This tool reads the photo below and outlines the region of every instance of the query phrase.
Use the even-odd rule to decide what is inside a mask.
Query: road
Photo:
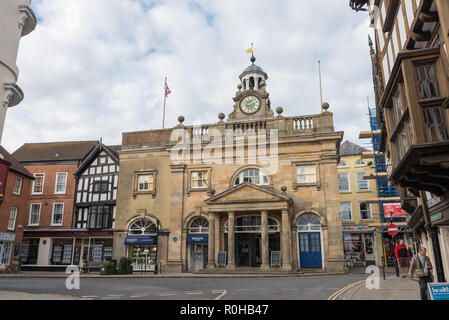
[[[298,277],[257,278],[129,278],[125,279],[109,278],[80,278],[80,290],[66,290],[65,278],[6,278],[0,279],[0,291],[19,292],[34,294],[71,296],[87,300],[233,300],[325,300],[339,289],[367,277],[362,274],[348,274],[346,275],[329,275]]]

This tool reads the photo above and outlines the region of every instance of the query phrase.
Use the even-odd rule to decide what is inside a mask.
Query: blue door
[[[300,268],[322,268],[321,238],[319,232],[304,232],[302,233],[298,233],[299,242],[300,262]]]

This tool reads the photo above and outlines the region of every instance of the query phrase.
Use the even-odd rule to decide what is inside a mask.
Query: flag
[[[171,91],[168,86],[166,82],[165,84],[165,95],[167,98],[170,93],[171,95]]]
[[[247,54],[252,53],[255,51],[255,48],[253,47],[247,50],[246,51]]]

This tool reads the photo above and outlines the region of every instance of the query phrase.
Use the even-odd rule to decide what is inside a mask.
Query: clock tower
[[[234,98],[234,110],[228,117],[230,121],[236,120],[257,119],[273,118],[274,114],[271,108],[271,103],[269,98],[269,94],[266,90],[266,82],[268,76],[261,67],[255,65],[256,58],[252,55],[251,60],[252,64],[247,68],[243,72],[240,76],[241,83],[238,86],[238,90]]]

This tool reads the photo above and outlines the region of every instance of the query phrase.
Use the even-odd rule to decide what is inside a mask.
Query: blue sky
[[[346,1],[329,0],[320,2],[309,0],[244,0],[213,1],[209,0],[33,0],[32,6],[40,21],[35,31],[21,40],[17,64],[20,69],[19,84],[25,93],[25,100],[18,106],[8,111],[3,140],[3,145],[12,152],[24,143],[75,140],[103,139],[108,144],[121,144],[121,132],[161,128],[162,121],[163,83],[165,75],[173,93],[168,98],[166,124],[174,126],[179,115],[185,115],[186,124],[217,122],[219,112],[231,113],[239,74],[251,63],[245,51],[254,41],[257,62],[268,74],[267,86],[273,107],[282,106],[286,116],[320,113],[320,105],[317,59],[322,61],[324,100],[329,102],[337,130],[345,131],[345,139],[358,142],[358,131],[368,129],[367,96],[373,96],[368,40],[369,24],[367,15],[350,10]]]

